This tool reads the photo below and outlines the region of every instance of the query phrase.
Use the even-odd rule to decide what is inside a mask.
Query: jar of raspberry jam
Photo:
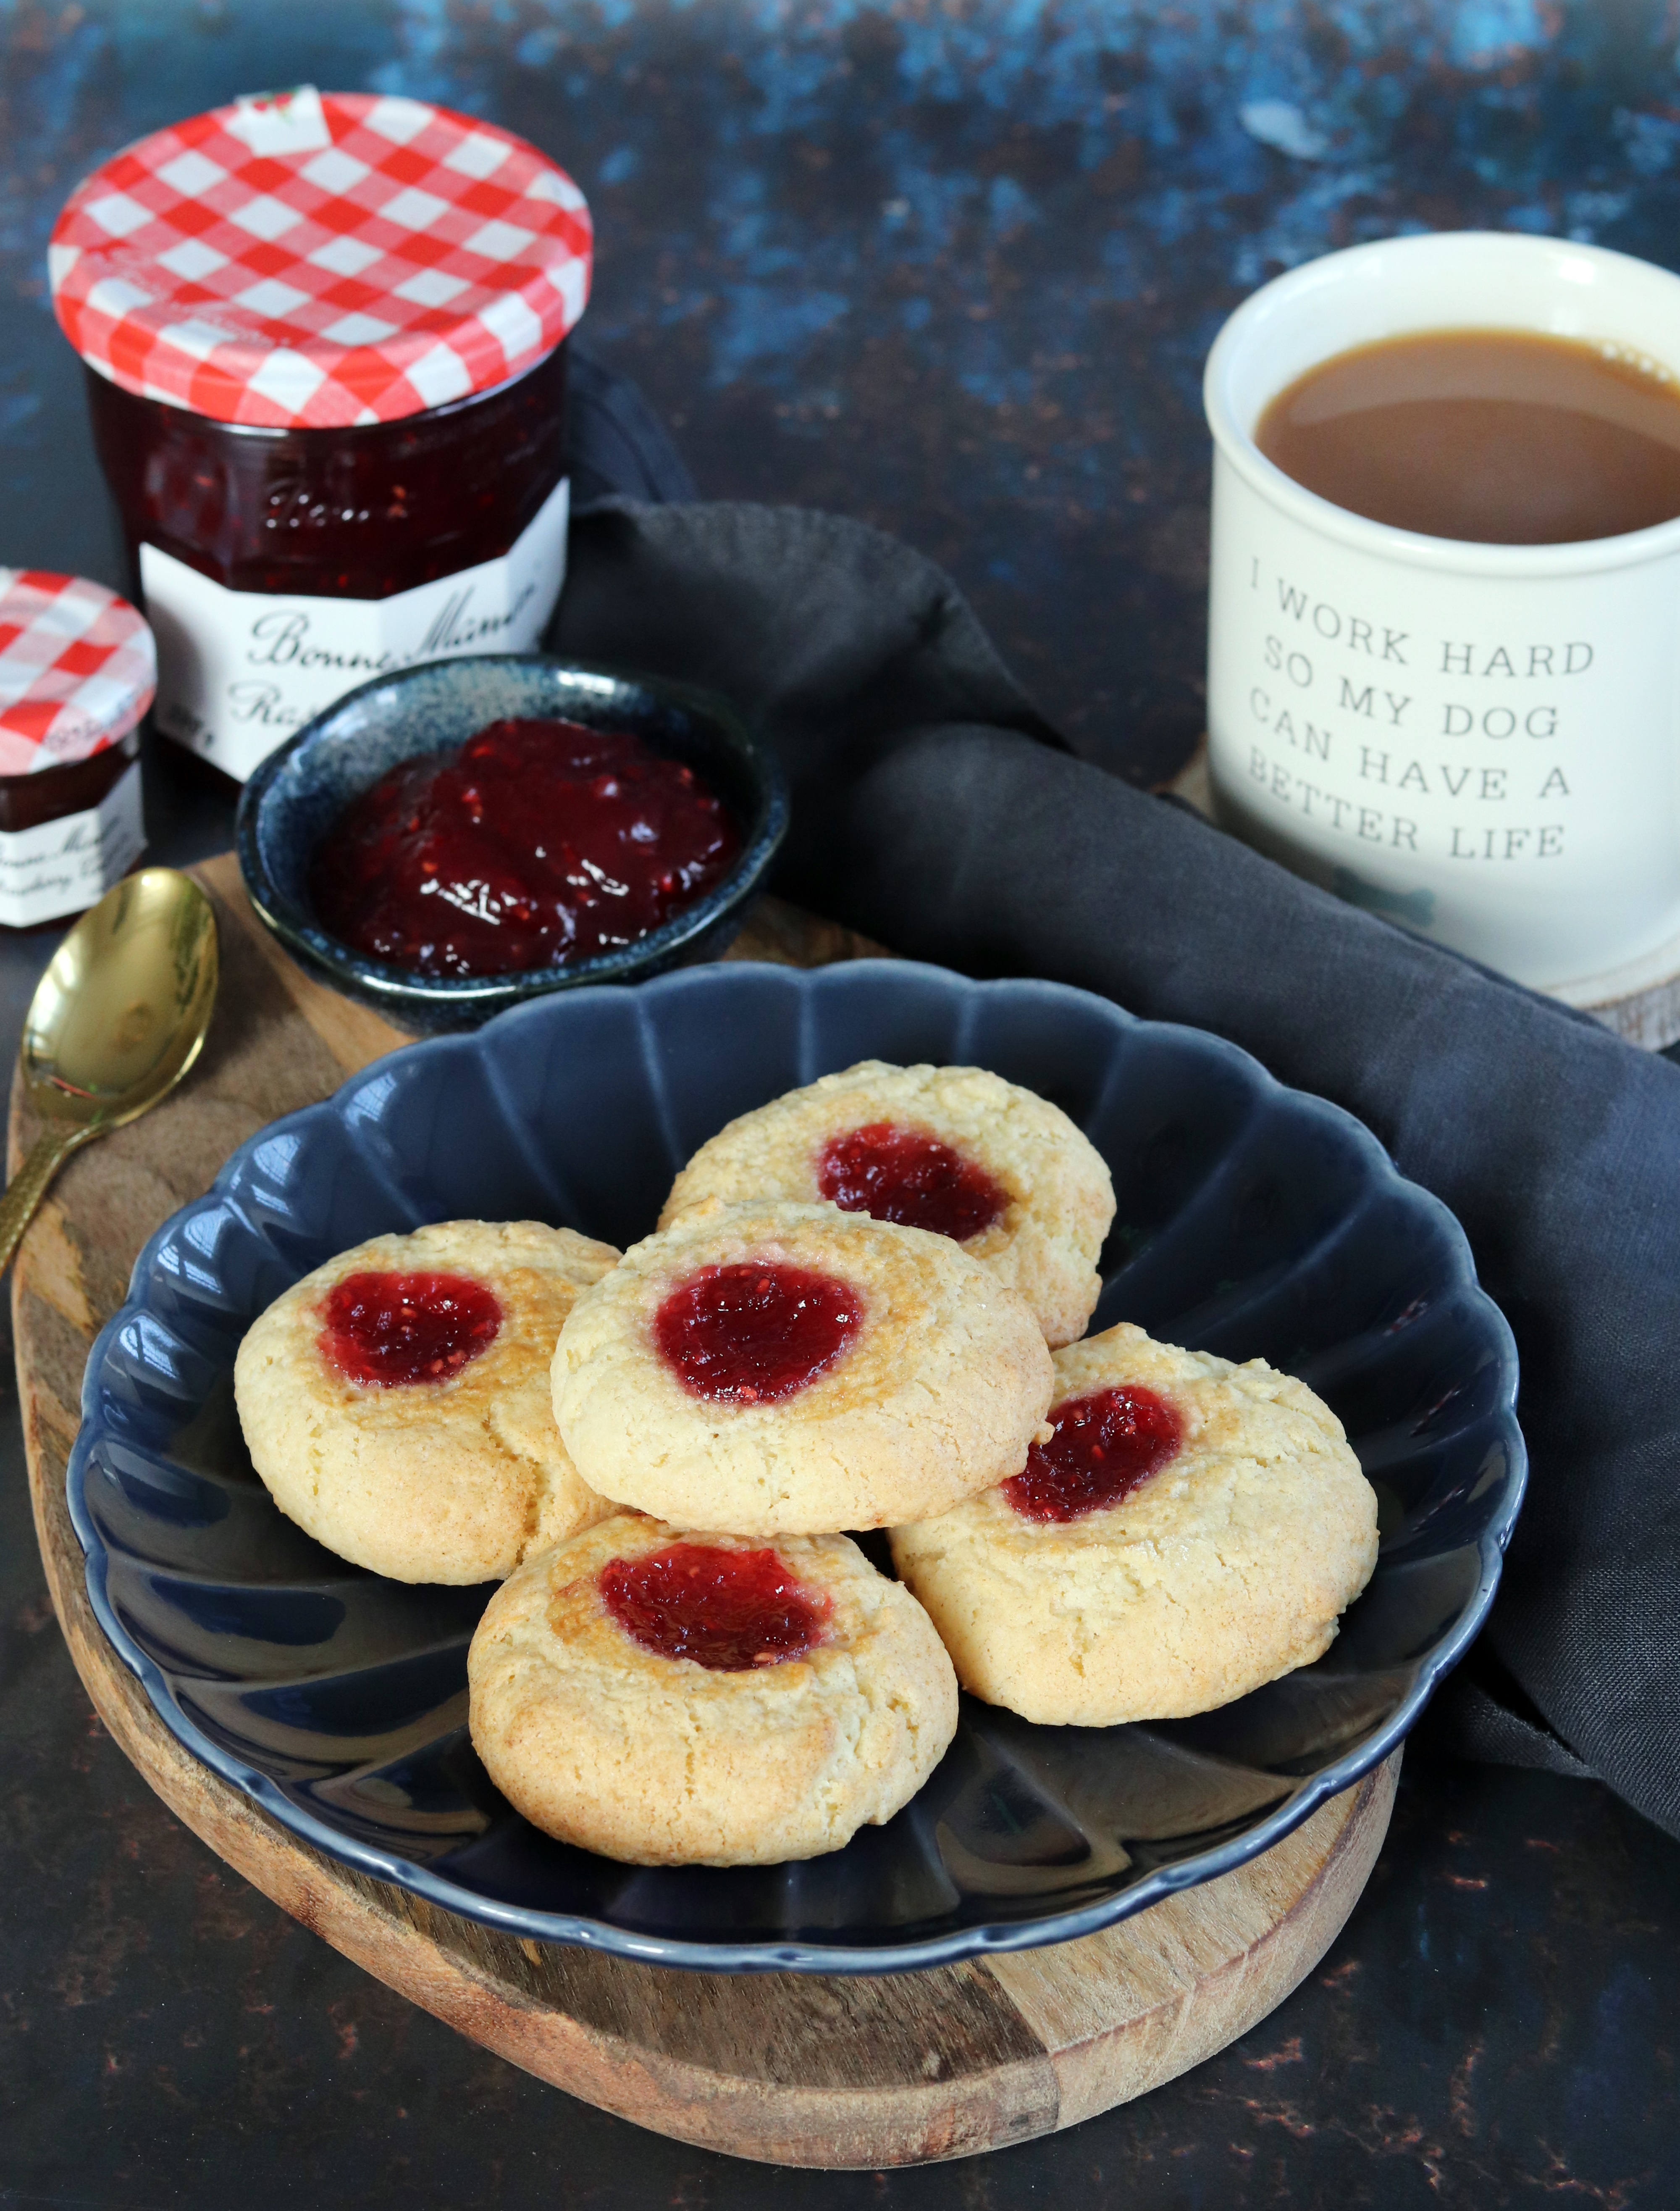
[[[354,685],[409,664],[468,651],[530,650],[539,640],[563,583],[569,491],[565,464],[565,338],[588,299],[592,247],[588,209],[572,180],[534,147],[506,132],[426,102],[303,89],[204,113],[128,147],[78,186],[54,227],[49,268],[57,316],[85,362],[95,445],[121,516],[137,587],[158,639],[158,727],[240,781],[295,730]]]
[[[155,659],[151,633],[136,609],[101,585],[71,576],[0,568],[0,925],[34,927],[82,911],[98,900],[137,860],[145,845],[138,754],[140,722],[154,694]]]

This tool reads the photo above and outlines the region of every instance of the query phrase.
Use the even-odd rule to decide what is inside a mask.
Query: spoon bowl
[[[175,869],[151,867],[124,879],[70,929],[36,989],[24,1026],[21,1062],[29,1104],[45,1127],[0,1202],[0,1269],[9,1263],[22,1233],[58,1166],[80,1145],[139,1116],[178,1083],[197,1057],[209,1025],[219,979],[218,944],[211,902],[196,883]]]

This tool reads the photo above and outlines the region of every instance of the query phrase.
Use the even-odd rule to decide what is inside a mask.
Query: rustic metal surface
[[[667,414],[706,493],[831,505],[890,527],[949,566],[1046,707],[1091,755],[1142,784],[1170,775],[1200,730],[1207,462],[1196,392],[1205,347],[1229,306],[1269,272],[1328,247],[1407,227],[1500,226],[1562,232],[1680,265],[1680,25],[1668,0],[909,0],[883,9],[823,0],[5,0],[0,22],[0,560],[119,575],[82,419],[80,378],[45,306],[43,245],[61,197],[93,162],[138,133],[238,91],[305,79],[442,98],[523,130],[572,167],[596,209],[602,258],[587,333]],[[1365,1900],[1321,1972],[1266,2026],[1182,2081],[1066,2136],[961,2166],[865,2180],[761,2172],[641,2135],[544,2089],[392,1997],[244,1887],[165,1814],[92,1719],[45,1606],[9,1403],[0,1430],[0,2205],[508,2207],[1121,2204],[1660,2205],[1673,2201],[1680,1851],[1592,1785],[1494,1769],[1409,1764],[1392,1839]],[[160,857],[186,857],[228,841],[224,802],[168,771],[148,786]],[[11,1036],[50,938],[0,950],[0,1026]]]

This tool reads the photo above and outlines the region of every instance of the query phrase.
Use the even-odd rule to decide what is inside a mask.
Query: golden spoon
[[[174,869],[157,866],[124,878],[76,924],[57,951],[34,994],[23,1029],[21,1064],[27,1097],[44,1128],[0,1200],[0,1271],[3,1271],[59,1166],[81,1145],[137,1117],[159,1101],[194,1064],[209,1024],[220,974],[217,938],[210,901],[191,880]]]

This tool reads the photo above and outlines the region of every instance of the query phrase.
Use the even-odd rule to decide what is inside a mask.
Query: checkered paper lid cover
[[[275,427],[347,426],[394,421],[491,388],[540,360],[583,313],[590,283],[592,231],[585,199],[567,174],[523,139],[449,110],[402,98],[317,94],[306,87],[297,94],[218,109],[150,136],[114,156],[76,189],[56,224],[48,259],[58,321],[85,360],[126,390],[226,422]]]
[[[136,609],[105,587],[81,578],[0,567],[0,775],[19,775],[82,760],[117,742],[142,718],[154,694],[157,665],[152,633]]]

